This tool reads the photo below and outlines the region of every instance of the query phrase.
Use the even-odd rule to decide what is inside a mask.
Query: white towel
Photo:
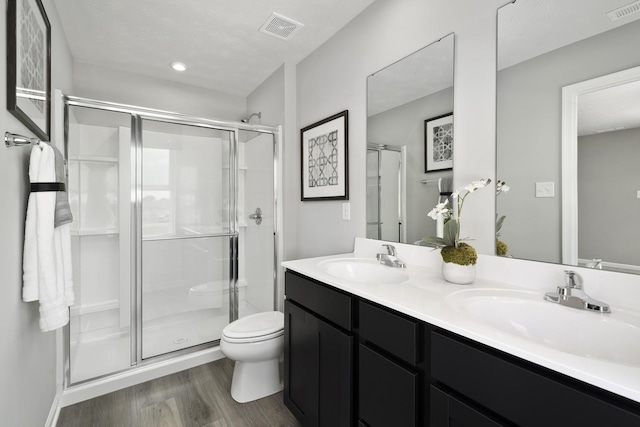
[[[23,301],[40,300],[40,328],[44,331],[50,331],[66,325],[69,319],[68,304],[74,302],[71,277],[69,223],[55,230],[54,219],[56,193],[52,191],[32,192],[29,196],[25,229],[25,238],[23,260]],[[30,182],[55,182],[55,161],[53,149],[46,143],[32,148],[29,170]]]

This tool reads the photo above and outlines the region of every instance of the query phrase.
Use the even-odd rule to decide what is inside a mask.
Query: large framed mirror
[[[497,181],[504,181],[511,190],[497,195],[497,218],[504,216],[496,238],[508,246],[507,256],[525,259],[590,267],[640,274],[640,80],[640,50],[636,47],[640,36],[640,4],[626,0],[518,0],[498,9],[497,102]]]
[[[436,235],[436,223],[426,215],[440,199],[440,193],[452,192],[453,124],[454,80],[454,34],[450,34],[437,41],[369,76],[367,84],[367,237],[377,239],[408,243],[419,242],[425,235]],[[428,165],[432,170],[427,171],[426,161],[436,159]],[[426,159],[426,152],[433,157]]]

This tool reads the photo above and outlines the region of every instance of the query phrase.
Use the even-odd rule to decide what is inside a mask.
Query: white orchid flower
[[[437,204],[428,214],[428,216],[437,221],[438,215],[445,215],[449,212],[450,208],[447,208],[448,203],[448,199],[447,198],[444,202],[440,203]]]
[[[502,193],[503,192],[507,192],[511,189],[510,188],[504,181],[498,181],[496,185],[496,194],[498,195]]]

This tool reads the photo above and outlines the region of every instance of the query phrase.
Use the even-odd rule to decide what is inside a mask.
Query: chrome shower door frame
[[[205,236],[209,237],[228,237],[230,261],[229,270],[229,323],[238,318],[238,195],[238,155],[239,131],[242,130],[273,135],[274,143],[274,260],[274,310],[279,308],[278,297],[281,293],[278,270],[282,251],[278,230],[281,226],[281,215],[279,211],[278,197],[282,195],[278,183],[282,176],[278,168],[280,152],[278,148],[282,145],[282,127],[273,127],[235,122],[227,122],[202,118],[176,113],[65,95],[56,90],[56,101],[63,109],[64,148],[65,158],[68,158],[69,106],[129,114],[131,118],[130,172],[131,180],[130,225],[131,223],[130,246],[131,254],[136,258],[131,262],[130,281],[130,311],[131,365],[127,369],[71,384],[70,359],[70,325],[65,326],[62,335],[62,384],[63,392],[81,385],[83,389],[94,384],[98,385],[119,376],[130,376],[136,369],[141,370],[155,364],[210,348],[220,344],[218,340],[164,354],[143,359],[142,354],[142,168],[142,120],[149,120],[181,125],[186,125],[228,132],[229,138],[230,173],[229,178],[229,232]]]

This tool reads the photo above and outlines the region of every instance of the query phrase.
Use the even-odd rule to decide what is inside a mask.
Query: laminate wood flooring
[[[226,358],[214,362],[140,384],[70,406],[63,408],[56,427],[234,427],[298,427],[301,426],[284,405],[282,392],[256,401],[240,404],[234,401],[229,393],[234,362]]]

